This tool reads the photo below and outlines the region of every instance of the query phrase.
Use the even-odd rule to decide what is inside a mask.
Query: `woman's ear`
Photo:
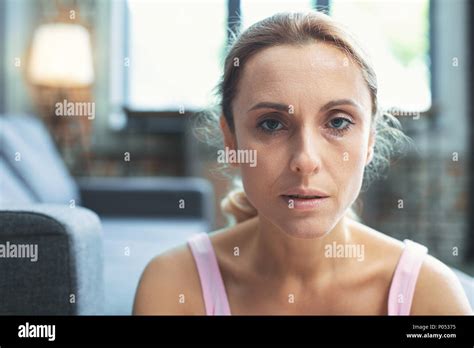
[[[224,146],[228,148],[230,150],[235,150],[235,136],[229,128],[229,127],[226,120],[224,115],[221,115],[219,121],[221,130],[223,134]]]
[[[369,136],[366,161],[365,165],[367,166],[372,160],[374,155],[374,150],[376,135],[376,131],[372,129],[371,130]]]

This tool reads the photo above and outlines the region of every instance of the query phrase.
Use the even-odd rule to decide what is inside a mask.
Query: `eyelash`
[[[351,119],[347,117],[343,117],[339,116],[340,117],[335,117],[330,120],[329,120],[328,124],[333,121],[336,120],[340,119],[348,123],[342,128],[338,128],[328,127],[328,128],[333,135],[337,136],[341,136],[346,132],[355,124]],[[268,118],[263,120],[258,123],[257,128],[260,132],[273,136],[277,134],[278,132],[282,130],[283,129],[274,130],[270,130],[263,127],[263,123],[264,124],[268,121],[277,121],[279,124],[284,125],[281,121],[276,118]]]
[[[269,121],[276,121],[280,124],[283,125],[283,123],[277,119],[275,118],[268,118],[259,122],[257,126],[257,129],[262,132],[269,135],[277,135],[275,134],[281,130],[282,129],[276,130],[270,130],[263,127],[264,124]]]
[[[328,123],[329,123],[335,120],[340,119],[348,123],[345,124],[347,125],[342,128],[330,128],[330,131],[336,136],[341,136],[349,130],[355,123],[350,119],[346,117],[344,117],[338,116],[340,117],[335,117],[331,119]]]

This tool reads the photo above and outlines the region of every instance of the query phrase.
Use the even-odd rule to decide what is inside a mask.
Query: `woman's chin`
[[[265,224],[269,223],[280,230],[283,233],[290,237],[302,239],[313,239],[322,238],[332,231],[332,230],[336,225],[338,221],[338,216],[330,215],[314,215],[286,216],[278,212],[269,212],[266,214],[260,211],[259,216],[259,220],[263,219],[267,221]]]

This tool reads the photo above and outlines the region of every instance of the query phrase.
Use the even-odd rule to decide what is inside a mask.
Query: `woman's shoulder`
[[[140,315],[163,315],[174,314],[178,315],[195,314],[205,314],[205,309],[200,290],[200,282],[192,254],[186,243],[173,248],[165,252],[154,257],[146,266],[140,278],[135,297],[133,313]]]
[[[433,256],[428,254],[424,258],[417,277],[411,310],[411,315],[462,314],[468,314],[472,313],[468,300],[456,275],[448,266]],[[390,279],[390,284],[399,261],[405,247],[404,243],[362,224],[357,222],[351,223],[362,242],[367,244],[368,254],[372,256],[373,260],[382,260],[384,264],[382,272],[386,279]]]
[[[458,278],[454,272],[445,264],[431,255],[427,255],[421,267],[416,286],[411,311],[411,315],[463,315],[472,314],[472,309],[466,295]]]
[[[205,306],[202,294],[202,290],[196,263],[188,243],[184,243],[155,257],[147,264],[141,276],[135,297],[133,314],[157,315],[164,314],[205,314]],[[223,262],[224,251],[234,245],[241,235],[239,231],[249,222],[244,222],[236,225],[209,232],[208,237],[221,267]]]

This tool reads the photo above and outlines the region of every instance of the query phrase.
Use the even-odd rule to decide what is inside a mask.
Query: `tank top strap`
[[[394,274],[389,292],[388,309],[388,315],[409,315],[413,299],[416,284],[421,267],[427,253],[428,249],[424,246],[408,239],[404,240],[405,247],[401,255]]]
[[[230,315],[230,309],[226,293],[224,283],[219,268],[216,255],[209,237],[207,233],[199,233],[187,240],[188,245],[190,248],[196,264],[201,284],[202,291],[207,315]]]

